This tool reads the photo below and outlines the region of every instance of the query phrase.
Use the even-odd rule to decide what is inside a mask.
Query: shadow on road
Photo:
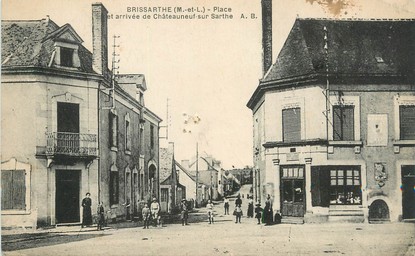
[[[29,234],[9,235],[3,235],[1,244],[2,246],[2,251],[10,251],[28,249],[41,247],[74,242],[95,238],[109,235],[100,233],[94,234],[89,233],[84,235],[83,232],[73,232],[68,232],[64,234],[48,233]]]

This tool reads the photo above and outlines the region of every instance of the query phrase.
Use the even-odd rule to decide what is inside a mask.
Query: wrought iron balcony
[[[47,140],[46,155],[60,155],[65,156],[88,157],[92,157],[97,156],[98,151],[97,144],[97,134],[82,134],[78,133],[56,132],[49,132],[45,135],[47,136]]]

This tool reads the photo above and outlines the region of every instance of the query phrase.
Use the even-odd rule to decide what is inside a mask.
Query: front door
[[[56,195],[55,199],[56,213],[56,219],[57,223],[63,223],[80,222],[80,175],[81,171],[77,170],[56,170]]]
[[[167,188],[161,188],[161,197],[160,204],[162,213],[163,212],[168,212],[169,198],[169,189]]]
[[[281,167],[281,182],[280,186],[281,196],[281,212],[283,216],[302,217],[304,216],[305,208],[305,199],[304,186],[305,188],[304,179],[304,166],[288,166],[286,167]]]
[[[406,166],[402,166],[401,172],[402,176],[402,201],[403,215],[403,219],[415,219],[415,165],[408,165]]]

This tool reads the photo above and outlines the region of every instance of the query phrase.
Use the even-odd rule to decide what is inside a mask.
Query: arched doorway
[[[381,200],[382,199],[378,199],[373,202],[372,203],[369,208],[369,223],[378,223],[388,221],[390,221],[390,216],[389,209],[385,201]]]

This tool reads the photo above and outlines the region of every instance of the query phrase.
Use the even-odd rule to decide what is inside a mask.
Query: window
[[[110,111],[109,114],[109,137],[110,147],[115,147],[115,149],[118,145],[118,116],[114,113]]]
[[[73,56],[74,50],[69,48],[61,47],[60,48],[60,65],[62,66],[69,67],[73,67]]]
[[[413,105],[400,105],[399,108],[399,117],[400,123],[399,121],[400,136],[400,140],[415,140],[415,128],[414,130],[415,124],[415,106]]]
[[[155,145],[154,138],[155,140],[154,136],[155,138],[154,133],[154,127],[152,124],[150,127],[150,143],[151,149],[154,149],[154,143]]]
[[[361,204],[362,193],[361,192],[361,186],[360,167],[345,167],[343,168],[334,168],[330,169],[330,204]]]
[[[109,185],[110,185],[109,191],[110,195],[110,204],[118,204],[119,200],[119,176],[118,169],[117,169],[114,164],[111,168],[110,173],[110,181]]]
[[[26,170],[1,170],[1,210],[26,210],[26,187],[25,180]]]
[[[126,147],[126,151],[130,151],[131,149],[131,139],[130,122],[127,120],[126,119],[125,126],[125,135],[126,133],[125,137],[126,141],[125,142]]]
[[[301,115],[300,108],[289,108],[291,109],[286,109],[282,110],[283,135],[283,141],[286,142],[291,142],[300,141],[301,139]]]
[[[336,105],[333,108],[333,140],[338,141],[353,141],[355,137],[354,130],[354,106]]]

